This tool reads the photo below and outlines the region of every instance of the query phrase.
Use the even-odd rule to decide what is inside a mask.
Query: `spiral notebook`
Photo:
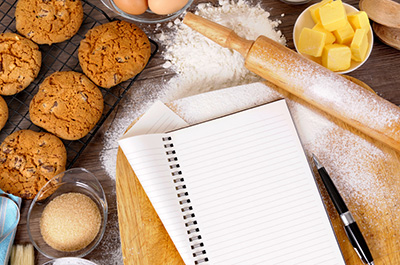
[[[150,200],[181,256],[186,264],[345,264],[329,219],[285,101],[280,100],[194,125],[178,129],[187,124],[162,103],[155,104],[119,142],[122,149]],[[153,133],[166,131],[176,129],[165,133]]]

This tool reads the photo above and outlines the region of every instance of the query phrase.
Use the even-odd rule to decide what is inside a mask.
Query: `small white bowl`
[[[91,261],[85,259],[73,257],[63,257],[65,258],[60,258],[49,261],[41,265],[97,265],[97,264]]]
[[[312,18],[309,10],[312,5],[306,9],[300,14],[295,23],[293,31],[293,39],[295,48],[297,52],[301,53],[298,51],[297,44],[298,43],[301,31],[305,27],[310,28],[314,28],[315,23]],[[351,64],[349,69],[342,71],[338,71],[335,73],[343,74],[351,72],[357,69],[366,62],[370,55],[372,51],[373,43],[374,41],[372,32],[372,28],[370,26],[370,30],[367,34],[369,46],[367,52],[366,58],[361,62],[356,62],[352,60]],[[349,4],[343,3],[347,14],[351,12],[355,12],[360,11]],[[322,65],[321,57],[316,57],[305,54],[302,54],[305,57]]]

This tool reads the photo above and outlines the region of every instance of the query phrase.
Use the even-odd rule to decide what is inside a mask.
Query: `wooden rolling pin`
[[[264,36],[260,36],[254,41],[247,40],[240,37],[228,28],[188,12],[182,22],[223,47],[231,48],[239,52],[245,59],[245,67],[258,75],[324,111],[361,131],[369,136],[390,146],[400,152],[400,108],[384,99],[339,75],[310,60],[274,41]]]

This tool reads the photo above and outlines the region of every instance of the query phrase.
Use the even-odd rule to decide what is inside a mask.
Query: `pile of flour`
[[[169,101],[179,98],[201,93],[207,91],[229,87],[240,84],[251,83],[261,79],[244,67],[244,58],[238,53],[222,47],[178,21],[176,21],[177,30],[175,35],[158,34],[156,38],[167,45],[166,50],[162,56],[167,60],[163,67],[172,67],[179,75],[171,80],[164,92],[163,99]],[[286,41],[283,35],[277,28],[281,21],[271,21],[270,14],[259,6],[250,6],[244,0],[240,0],[235,3],[227,0],[219,0],[219,7],[215,7],[210,4],[200,4],[195,14],[220,24],[234,30],[239,36],[250,40],[254,40],[261,35],[267,36],[272,39],[284,45]]]
[[[168,71],[172,71],[176,74],[167,83],[162,80],[149,81],[142,86],[134,89],[145,91],[134,94],[130,93],[131,98],[126,99],[123,108],[130,108],[126,116],[117,118],[113,122],[110,129],[105,133],[104,147],[101,153],[101,159],[104,169],[111,178],[115,178],[116,157],[118,144],[117,140],[124,132],[131,122],[141,114],[157,99],[166,102],[208,91],[244,84],[252,83],[260,80],[260,78],[247,70],[244,66],[244,59],[240,54],[229,49],[223,48],[183,24],[180,18],[167,24],[167,30],[150,37],[166,48],[162,54],[165,60],[164,67]],[[286,44],[285,38],[277,28],[281,22],[270,20],[270,13],[266,11],[259,5],[251,5],[245,0],[232,1],[228,0],[220,0],[217,7],[210,4],[199,4],[196,8],[196,14],[232,29],[240,36],[253,41],[260,35],[266,36],[282,44]]]

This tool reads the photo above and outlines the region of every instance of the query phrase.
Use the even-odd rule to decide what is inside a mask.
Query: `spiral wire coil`
[[[185,225],[188,236],[188,239],[191,245],[192,253],[193,257],[198,258],[195,262],[195,264],[200,264],[205,263],[209,261],[208,257],[204,256],[207,254],[202,241],[202,237],[200,233],[200,229],[194,212],[191,203],[183,175],[182,171],[180,169],[180,164],[179,164],[171,137],[164,137],[161,139],[165,142],[164,147],[166,150],[167,158],[177,193],[177,197],[181,200],[179,201],[183,215],[183,219],[185,220]]]

